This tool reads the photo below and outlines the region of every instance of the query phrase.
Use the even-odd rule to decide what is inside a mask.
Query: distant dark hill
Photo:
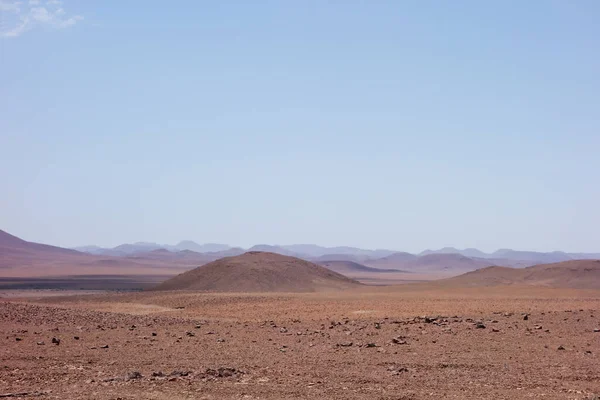
[[[367,257],[361,255],[345,254],[326,254],[312,259],[309,260],[322,265],[323,262],[334,261],[348,261],[357,263],[361,263],[368,259]]]
[[[419,257],[409,263],[410,268],[421,271],[465,271],[483,268],[492,265],[492,264],[485,260],[477,260],[458,254],[431,254]]]
[[[370,267],[352,261],[338,260],[336,261],[329,261],[318,263],[326,268],[344,275],[349,276],[358,273],[381,273],[400,272],[404,272],[404,271],[392,269],[381,269]]]
[[[439,282],[450,285],[477,287],[505,285],[529,285],[562,288],[587,289],[600,289],[600,260],[574,260],[557,263],[545,264],[519,269],[503,267],[490,267],[471,272]]]
[[[423,256],[433,254],[459,254],[468,257],[473,257],[484,258],[489,256],[488,254],[481,251],[475,248],[459,249],[452,247],[445,247],[438,250],[432,250],[428,249],[420,253],[419,256]]]
[[[385,257],[374,260],[369,260],[368,264],[370,267],[384,269],[401,269],[405,266],[409,266],[413,262],[418,259],[418,256],[410,253],[404,252],[397,252],[392,254]]]
[[[395,269],[413,272],[430,273],[460,273],[474,270],[492,265],[493,263],[485,259],[476,259],[464,256],[457,253],[431,253],[422,256],[418,256],[408,253],[399,252],[377,260],[370,260],[364,263],[370,267],[384,269]]]
[[[318,265],[296,258],[273,253],[257,252],[249,252],[239,256],[223,258],[181,274],[170,279],[157,286],[154,290],[188,290],[222,292],[308,292],[345,289],[360,285],[358,282]]]
[[[164,249],[165,247],[155,243],[141,242],[137,242],[132,244],[123,244],[113,248],[114,249],[107,249],[101,254],[106,255],[111,255],[115,256],[130,255],[147,252],[155,250]]]

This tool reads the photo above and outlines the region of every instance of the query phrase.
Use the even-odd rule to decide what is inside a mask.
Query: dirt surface
[[[196,290],[216,292],[309,292],[338,289],[346,289],[359,286],[358,282],[322,266],[294,257],[286,256],[274,253],[253,251],[237,256],[223,258],[181,274],[166,281],[157,286],[154,290]]]
[[[52,297],[43,297],[36,291],[32,299],[6,296],[0,300],[0,394],[28,393],[14,398],[59,399],[421,399],[442,398],[471,399],[590,399],[600,392],[600,320],[600,291],[526,287],[458,288],[441,289],[429,283],[380,288],[365,288],[348,292],[297,294],[204,294],[181,292],[158,292]]]

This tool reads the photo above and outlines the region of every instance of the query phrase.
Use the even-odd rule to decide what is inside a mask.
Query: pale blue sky
[[[418,251],[446,246],[475,247],[489,251],[502,247],[537,250],[600,251],[600,3],[596,1],[196,1],[52,1],[0,1],[0,228],[29,240],[67,246],[94,244],[109,246],[140,240],[171,244],[183,239],[247,246],[257,243],[311,243]]]

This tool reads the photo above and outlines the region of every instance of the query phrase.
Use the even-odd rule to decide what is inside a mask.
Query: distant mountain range
[[[179,242],[177,245],[160,244],[148,242],[137,242],[129,244],[124,244],[111,248],[103,248],[96,245],[76,247],[72,249],[78,251],[96,255],[117,256],[127,256],[162,249],[173,252],[184,251],[193,251],[199,253],[209,253],[225,251],[232,249],[230,245],[211,243],[203,244],[199,244],[189,240]]]
[[[199,244],[190,240],[184,240],[175,245],[140,242],[119,245],[113,248],[104,248],[96,246],[87,246],[77,247],[72,250],[98,255],[127,256],[162,249],[174,252],[187,250],[199,253],[219,253],[233,250],[232,255],[244,250],[270,252],[319,261],[343,261],[364,262],[382,259],[381,263],[387,262],[391,264],[401,261],[403,262],[425,256],[436,254],[455,254],[474,259],[497,260],[506,260],[529,263],[549,263],[566,261],[578,259],[600,259],[600,253],[568,253],[560,251],[548,252],[521,251],[509,249],[500,249],[492,253],[486,253],[475,248],[459,249],[451,247],[447,247],[437,250],[426,250],[418,254],[381,249],[371,250],[352,247],[325,247],[312,244],[303,244],[281,245],[258,244],[247,249],[237,248],[224,244],[211,243]]]
[[[419,254],[386,250],[370,250],[351,247],[326,247],[310,244],[278,245],[260,244],[247,249],[216,243],[201,244],[188,240],[172,245],[143,242],[123,244],[110,249],[96,246],[87,246],[69,249],[26,241],[0,230],[0,276],[65,276],[70,275],[133,274],[168,275],[202,265],[224,257],[236,256],[251,251],[275,253],[300,258],[344,273],[351,277],[368,274],[414,273],[450,276],[491,266],[498,266],[524,268],[529,266],[581,259],[600,259],[600,253],[533,252],[501,249],[489,254],[473,248],[463,250],[448,247],[437,250],[427,250]]]
[[[500,249],[492,253],[486,253],[474,248],[470,248],[462,250],[450,247],[446,247],[439,250],[425,250],[418,255],[439,254],[460,254],[467,257],[490,259],[502,259],[526,261],[530,261],[538,263],[548,263],[559,262],[578,259],[596,259],[600,258],[600,253],[568,253],[560,251],[546,252],[520,251],[509,249]]]

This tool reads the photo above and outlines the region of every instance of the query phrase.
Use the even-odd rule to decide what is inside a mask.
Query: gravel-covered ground
[[[105,294],[78,296],[26,298],[22,296],[0,300],[0,396],[11,395],[15,398],[57,399],[415,399],[445,398],[468,399],[592,399],[600,390],[600,292],[525,288],[433,291],[404,288],[398,290],[387,288],[373,292],[361,291],[332,294],[221,294],[157,293]]]

